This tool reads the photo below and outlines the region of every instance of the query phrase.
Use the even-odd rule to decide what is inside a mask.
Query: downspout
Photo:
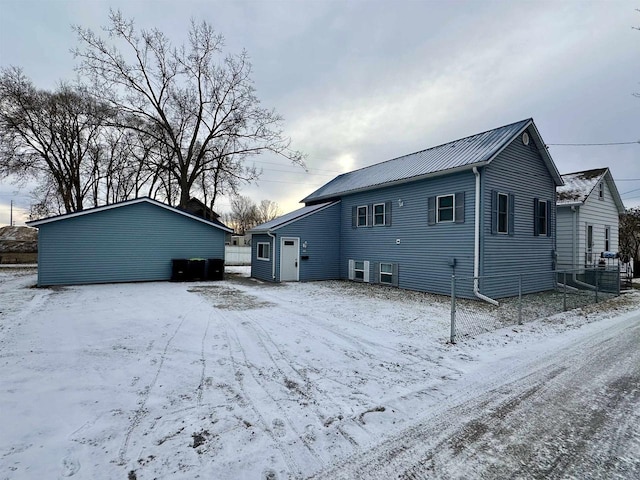
[[[273,243],[272,274],[272,278],[275,283],[276,279],[276,235],[272,234],[270,230],[267,230],[267,235],[273,239]]]
[[[480,197],[481,199],[480,190],[480,173],[477,167],[473,167],[473,172],[475,176],[475,221],[474,244],[474,282],[473,289],[474,295],[480,299],[499,307],[499,302],[484,295],[479,292],[479,279],[480,247]]]

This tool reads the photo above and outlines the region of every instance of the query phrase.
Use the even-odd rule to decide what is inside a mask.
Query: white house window
[[[257,259],[262,260],[270,260],[270,244],[265,242],[258,242],[257,245]]]
[[[348,276],[349,280],[352,280],[365,282],[369,282],[370,280],[369,276],[370,262],[366,260],[362,261],[350,259],[348,263],[348,269],[349,267]]]
[[[498,193],[497,231],[498,233],[502,233],[507,234],[508,232],[508,194]]]
[[[605,251],[609,252],[610,250],[610,227],[606,226],[605,227]]]
[[[454,195],[446,195],[444,196],[437,196],[437,223],[446,222],[454,222]]]
[[[391,284],[393,283],[393,265],[390,263],[380,263],[380,283]]]
[[[366,206],[360,206],[358,207],[357,208],[357,226],[359,227],[363,226],[367,226],[367,219],[368,207]]]
[[[364,281],[365,266],[363,261],[355,261],[354,264],[354,279]]]
[[[547,215],[547,201],[541,200],[538,203],[538,210],[537,214],[538,228],[537,230],[539,235],[547,235],[547,226],[548,222]]]
[[[385,205],[386,204],[382,203],[381,204],[377,204],[373,205],[373,224],[374,226],[381,225],[385,225]]]
[[[602,200],[604,199],[604,183],[602,182],[600,182],[599,187],[599,199]]]

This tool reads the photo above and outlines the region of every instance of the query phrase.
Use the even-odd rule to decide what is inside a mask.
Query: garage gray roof
[[[560,176],[531,118],[524,120],[417,152],[340,175],[329,182],[302,200],[306,203],[335,198],[341,195],[433,176],[437,176],[488,164],[498,154],[517,136],[529,128],[529,133],[541,153],[546,164],[557,185],[563,184]]]

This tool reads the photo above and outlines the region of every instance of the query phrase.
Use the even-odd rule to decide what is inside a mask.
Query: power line
[[[635,141],[627,142],[621,142],[599,143],[547,143],[546,146],[606,146],[621,145],[640,144],[640,140]]]
[[[640,190],[640,188],[637,188],[623,193],[619,195],[621,195],[621,196],[625,195],[629,193],[635,192]]]

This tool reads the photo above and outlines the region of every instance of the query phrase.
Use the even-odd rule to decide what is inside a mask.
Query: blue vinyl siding
[[[279,253],[280,245],[280,238],[285,237],[300,237],[300,281],[309,281],[335,279],[340,277],[339,263],[340,241],[339,230],[341,209],[339,203],[330,206],[292,223],[279,228],[276,232],[277,238],[278,260],[276,264],[276,273],[278,280],[280,276]],[[304,242],[308,243],[305,250]],[[308,259],[301,259],[304,255]]]
[[[273,239],[265,234],[252,234],[252,247],[251,276],[265,281],[272,281],[272,262],[275,261],[276,267],[276,281],[280,281],[280,249],[282,237],[298,237],[300,246],[299,275],[300,281],[309,281],[335,279],[340,278],[339,266],[340,238],[339,234],[340,216],[340,204],[338,203],[313,213],[276,229],[272,233],[276,238],[274,250],[273,245]],[[272,247],[270,261],[266,261],[257,259],[257,242],[269,242]],[[306,241],[307,247],[303,247]],[[308,259],[302,259],[304,255]]]
[[[271,237],[265,234],[253,234],[251,238],[251,276],[257,279],[270,282],[275,280],[272,277],[272,263],[274,260],[274,254],[273,241]],[[258,243],[269,243],[270,259],[269,261],[260,259],[257,258],[258,247]]]
[[[538,151],[533,142],[525,146],[518,135],[482,172],[482,203],[483,207],[481,243],[481,275],[487,276],[539,272],[544,272],[538,275],[525,277],[523,281],[523,293],[530,293],[552,289],[554,285],[553,270],[553,253],[555,246],[555,184]],[[503,193],[513,194],[514,203],[513,218],[513,235],[492,234],[491,215],[491,202],[492,190],[497,190]],[[517,279],[511,278],[485,279],[480,285],[482,293],[495,298],[517,295],[518,291]],[[551,235],[534,235],[534,198],[549,202],[551,217],[547,222]]]
[[[218,228],[155,205],[141,202],[39,225],[39,251],[38,282],[40,286],[143,281],[159,281],[171,279],[171,258],[224,258],[224,248],[225,232]]]
[[[449,265],[449,258],[455,258],[457,263],[455,271],[456,275],[473,276],[473,254],[474,224],[473,219],[475,178],[471,170],[446,176],[418,181],[342,197],[341,244],[340,274],[343,279],[348,279],[348,259],[369,261],[371,269],[380,262],[398,264],[398,284],[400,288],[450,295],[451,275],[454,271]],[[428,224],[428,210],[429,198],[441,195],[454,194],[464,192],[464,223],[444,223]],[[374,204],[391,201],[391,226],[352,227],[352,211],[354,206]],[[377,277],[372,270],[369,277],[372,281]],[[464,291],[465,296],[473,295],[471,291]]]

